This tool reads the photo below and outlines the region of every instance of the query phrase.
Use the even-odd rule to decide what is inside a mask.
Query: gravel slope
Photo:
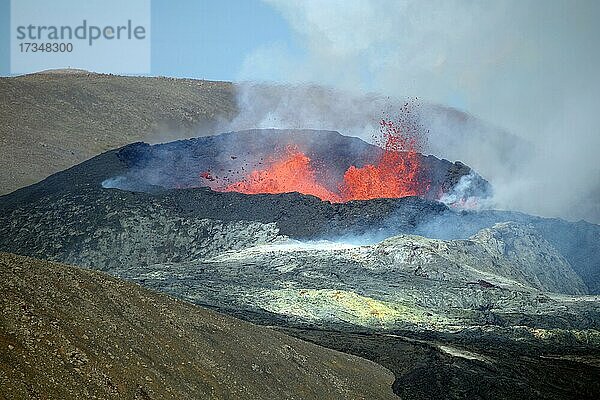
[[[231,399],[394,399],[391,387],[394,377],[389,371],[367,360],[323,348],[288,336],[278,332],[215,313],[97,272],[5,253],[0,253],[0,363],[0,398],[15,399],[40,398],[79,399],[83,398],[172,399],[198,398]]]

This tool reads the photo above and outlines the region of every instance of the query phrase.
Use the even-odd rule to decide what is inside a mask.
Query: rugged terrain
[[[147,146],[136,144],[107,152],[69,169],[53,175],[39,183],[0,197],[0,249],[7,251],[108,270],[124,262],[128,265],[147,265],[172,261],[179,262],[193,260],[206,255],[215,247],[218,251],[227,250],[235,241],[220,240],[228,235],[238,235],[237,247],[266,243],[278,234],[300,240],[326,239],[370,243],[398,234],[413,234],[442,239],[465,239],[496,223],[512,221],[531,226],[556,249],[583,281],[585,293],[600,294],[600,246],[597,240],[600,234],[600,226],[584,222],[571,223],[557,219],[541,218],[513,212],[491,211],[455,211],[440,203],[412,197],[331,204],[314,197],[293,193],[277,195],[248,195],[232,192],[215,192],[205,188],[170,189],[157,185],[146,184],[143,192],[105,188],[103,183],[116,177],[136,177],[141,170],[151,173],[158,160],[135,154],[148,154]],[[241,220],[276,225],[247,227],[253,235],[247,236],[236,223]],[[177,148],[195,147],[198,143],[190,140],[162,146]],[[183,175],[188,173],[188,163],[186,158],[168,171],[178,171],[183,166]],[[225,141],[231,141],[232,134],[223,136]],[[337,138],[340,134],[326,133]]]
[[[175,399],[189,398],[216,399],[246,398],[251,399],[391,399],[393,375],[383,367],[363,359],[323,348],[268,329],[215,313],[97,272],[5,253],[0,253],[0,356],[0,398],[11,399],[45,398],[78,399],[86,398]]]
[[[188,137],[194,137],[223,132],[224,125],[229,131],[265,127],[305,128],[337,130],[345,134],[369,138],[376,131],[377,123],[386,109],[393,118],[405,101],[373,96],[356,97],[318,86],[292,87],[281,85],[243,85],[225,82],[159,77],[130,77],[100,74],[79,70],[56,70],[15,77],[0,77],[0,170],[0,195],[41,180],[54,173],[77,164],[104,151],[137,141],[154,143]],[[432,154],[474,162],[482,158],[499,157],[498,163],[514,168],[506,163],[512,159],[516,149],[528,149],[528,144],[508,133],[489,126],[472,116],[460,111],[436,105],[423,106],[422,121],[433,140],[430,144]],[[473,148],[465,160],[462,142],[469,142]]]
[[[600,226],[498,211],[455,211],[438,202],[412,197],[331,204],[302,194],[258,195],[212,191],[207,188],[170,189],[155,185],[135,192],[101,186],[106,179],[127,175],[130,166],[118,151],[110,151],[0,199],[0,250],[101,270],[242,319],[271,326],[298,337],[375,361],[395,373],[394,392],[404,398],[523,398],[592,398],[597,398],[599,369],[598,242]]]
[[[376,398],[394,393],[405,399],[515,398],[576,399],[600,398],[600,226],[582,221],[576,223],[506,211],[458,211],[436,201],[414,197],[330,203],[302,194],[256,195],[213,191],[196,183],[207,168],[221,176],[237,172],[287,141],[300,138],[311,157],[337,174],[350,164],[370,162],[371,145],[327,130],[252,131],[152,145],[136,142],[80,162],[100,152],[138,140],[166,140],[165,131],[178,137],[210,134],[218,120],[254,118],[252,127],[263,126],[265,109],[261,99],[245,98],[245,110],[236,109],[236,86],[226,83],[179,79],[119,77],[78,72],[69,74],[59,72],[0,79],[0,112],[5,123],[0,128],[0,194],[53,175],[42,181],[0,197],[0,250],[102,271],[175,296],[179,301],[93,271],[6,254],[0,256],[2,299],[0,378],[18,396],[73,393],[75,397],[202,397],[211,393],[222,398],[324,398]],[[434,174],[435,190],[450,191],[465,177],[474,175],[468,166],[428,156],[421,159]],[[272,331],[276,330],[376,362],[393,373],[365,361],[308,345]],[[195,307],[190,302],[272,328],[266,329]],[[491,188],[480,176],[468,195],[485,195]],[[263,100],[290,105],[267,90]],[[342,115],[349,125],[366,116]],[[483,134],[477,144],[497,145]],[[245,134],[261,140],[236,140]],[[467,116],[453,111],[453,119]]]

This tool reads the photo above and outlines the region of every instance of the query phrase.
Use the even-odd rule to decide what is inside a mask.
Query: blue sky
[[[200,78],[216,80],[237,80],[244,61],[255,49],[267,46],[281,46],[293,54],[300,52],[287,22],[277,10],[258,0],[182,1],[152,0],[151,31],[151,75]],[[0,76],[10,75],[10,55],[9,51],[10,29],[10,0],[0,0]]]
[[[222,80],[235,80],[247,55],[260,46],[279,43],[293,49],[292,34],[287,23],[279,13],[269,6],[257,0],[189,1],[152,0],[152,75],[180,76]]]

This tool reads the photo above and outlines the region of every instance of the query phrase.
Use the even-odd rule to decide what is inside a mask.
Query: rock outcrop
[[[503,223],[482,231],[469,240],[440,240],[408,235],[395,236],[373,245],[354,245],[331,242],[300,242],[281,238],[273,244],[250,247],[184,263],[172,263],[143,266],[124,265],[110,272],[200,304],[252,314],[264,312],[276,314],[292,323],[334,326],[341,323],[373,329],[418,329],[451,330],[470,326],[487,325],[499,326],[526,325],[535,328],[598,329],[600,310],[593,297],[571,297],[568,301],[562,293],[581,294],[586,290],[580,278],[560,255],[531,228],[512,223]]]
[[[512,222],[496,224],[492,227],[483,229],[467,240],[441,240],[402,236],[388,239],[377,245],[378,253],[384,256],[379,263],[392,268],[397,268],[406,272],[411,271],[439,280],[450,280],[460,277],[476,281],[488,281],[499,285],[503,283],[516,283],[543,291],[570,294],[585,294],[587,289],[580,278],[561,254],[533,228]]]

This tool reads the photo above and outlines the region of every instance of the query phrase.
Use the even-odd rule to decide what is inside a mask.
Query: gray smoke
[[[572,219],[583,218],[600,223],[600,163],[596,162],[600,141],[600,49],[596,42],[600,34],[600,3],[595,1],[500,1],[490,2],[460,1],[312,1],[294,2],[267,0],[289,21],[305,54],[298,55],[282,46],[260,48],[248,57],[240,74],[241,80],[281,82],[273,97],[267,98],[261,85],[242,85],[240,97],[241,113],[232,126],[285,128],[290,127],[333,129],[368,139],[381,112],[405,99],[418,97],[421,105],[419,114],[430,132],[429,152],[445,158],[463,160],[494,184],[497,207]],[[336,90],[315,89],[315,85],[332,87]],[[383,95],[363,95],[359,93],[379,93]],[[283,93],[288,89],[296,96]]]

